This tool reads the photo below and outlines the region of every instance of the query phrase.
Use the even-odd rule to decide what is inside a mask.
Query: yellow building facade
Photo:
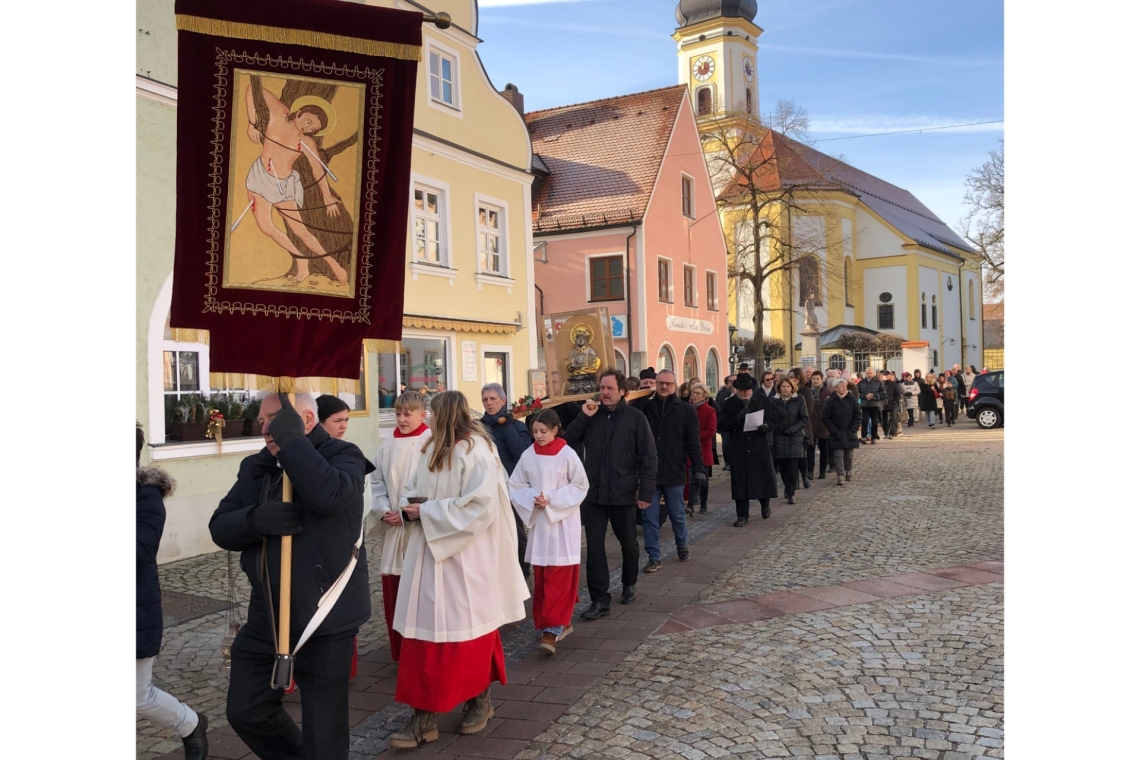
[[[538,364],[533,325],[530,142],[522,115],[491,83],[478,56],[476,0],[436,0],[432,10],[450,13],[455,23],[446,31],[425,23],[423,57],[418,72],[406,255],[403,336],[399,351],[364,354],[361,392],[341,396],[354,408],[346,437],[371,457],[384,436],[394,429],[393,400],[402,388],[422,388],[429,396],[444,389],[460,389],[477,411],[482,384],[501,381],[511,398],[528,393],[528,370]],[[169,328],[174,238],[177,83],[176,37],[173,0],[143,0],[137,7],[138,34],[136,84],[137,196],[137,328],[136,415],[150,440],[142,459],[165,468],[179,482],[175,494],[166,501],[167,521],[158,561],[165,562],[217,550],[208,534],[208,519],[235,479],[240,460],[264,446],[260,436],[240,419],[228,422],[222,447],[197,432],[180,438],[173,428],[171,405],[221,392],[253,400],[260,394],[210,387],[208,345],[177,342]],[[368,3],[421,12],[421,7],[401,0]]]
[[[726,152],[738,160],[734,145],[757,144],[766,158],[750,164],[764,176],[755,181],[763,225],[772,225],[766,236],[785,242],[784,256],[793,266],[768,277],[762,285],[763,335],[783,340],[789,352],[778,365],[791,367],[813,359],[796,351],[808,321],[808,302],[815,298],[814,320],[823,334],[822,362],[838,364],[842,351],[828,350],[827,339],[850,327],[897,334],[909,341],[929,342],[929,367],[942,370],[954,364],[982,365],[980,261],[968,244],[909,192],[760,125],[759,76],[755,61],[762,29],[754,23],[755,0],[682,0],[677,7],[678,27],[672,37],[677,44],[679,81],[689,87],[705,143],[706,158],[718,195],[732,272],[738,250],[748,256],[753,252],[751,193],[739,193],[739,176],[724,169]],[[728,280],[729,319],[740,337],[753,338],[755,308],[751,282]],[[760,261],[770,261],[772,241],[761,241]]]

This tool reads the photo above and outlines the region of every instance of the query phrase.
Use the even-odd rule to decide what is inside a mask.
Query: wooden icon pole
[[[278,654],[288,655],[290,650],[291,590],[292,551],[293,536],[281,536],[280,574],[279,614],[278,641]],[[282,487],[282,501],[288,503],[293,501],[293,488],[288,475],[284,473]],[[295,394],[289,392],[288,397],[290,404],[294,404]]]

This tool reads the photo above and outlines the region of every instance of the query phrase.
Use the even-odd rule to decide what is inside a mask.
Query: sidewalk
[[[551,656],[534,651],[538,638],[529,620],[502,630],[510,685],[491,687],[496,714],[486,730],[477,736],[457,736],[459,710],[440,718],[441,739],[417,750],[386,753],[390,756],[530,758],[605,754],[632,758],[750,756],[870,757],[883,746],[883,756],[940,757],[955,746],[946,727],[975,720],[993,725],[967,726],[980,751],[1001,751],[980,741],[1000,742],[1000,736],[976,734],[981,729],[1000,732],[1000,702],[965,715],[907,708],[880,698],[901,686],[911,668],[932,665],[927,658],[939,647],[915,645],[915,652],[878,652],[881,642],[899,642],[907,632],[936,637],[944,616],[985,609],[986,640],[1000,630],[1001,546],[1001,434],[966,425],[956,429],[911,429],[900,439],[862,447],[856,456],[855,480],[841,488],[828,479],[798,492],[795,507],[774,498],[772,518],[764,522],[757,513],[745,528],[735,529],[726,473],[716,468],[707,514],[691,517],[689,562],[678,563],[670,536],[662,535],[663,568],[638,580],[636,603],[613,606],[610,617],[592,622],[575,620],[575,630]],[[373,600],[380,631],[363,632],[361,668],[351,686],[352,758],[373,758],[385,751],[387,738],[411,713],[392,701],[396,666],[389,660],[377,593]],[[226,725],[211,714],[211,756],[223,758],[253,757]],[[824,663],[776,720],[771,713],[788,686],[804,676],[797,670],[804,657]],[[208,690],[224,704],[225,672],[213,671]],[[965,527],[952,516],[980,499],[984,501]],[[613,576],[619,575],[620,551],[612,535],[607,543]],[[867,744],[810,741],[847,732]],[[812,718],[806,709],[824,702],[838,714]],[[897,675],[856,676],[869,662]],[[825,648],[806,631],[833,631]],[[175,746],[159,744],[138,756],[150,758]],[[762,678],[742,678],[739,671],[760,666]],[[180,572],[209,583],[218,573]],[[877,725],[895,718],[925,727]],[[797,674],[773,680],[773,673],[790,667]],[[930,619],[908,628],[916,610]],[[982,681],[992,681],[1001,669],[990,667]],[[728,720],[733,711],[743,711],[739,726]],[[859,686],[858,700],[840,690]],[[804,723],[786,736],[788,721]],[[713,695],[727,704],[710,710]],[[294,694],[290,711],[300,719]],[[162,757],[179,758],[180,749]]]

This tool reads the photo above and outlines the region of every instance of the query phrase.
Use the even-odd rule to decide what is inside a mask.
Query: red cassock
[[[546,628],[570,625],[575,604],[579,601],[577,590],[579,583],[580,565],[545,566],[533,565],[534,579],[533,613],[535,628],[541,630]]]

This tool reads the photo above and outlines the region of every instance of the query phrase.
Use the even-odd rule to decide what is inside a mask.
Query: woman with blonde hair
[[[524,619],[528,591],[516,559],[518,540],[505,474],[485,427],[470,415],[466,398],[457,391],[444,391],[431,400],[431,438],[422,446],[422,456],[399,504],[409,535],[392,627],[403,637],[395,699],[416,709],[410,722],[390,737],[390,747],[411,748],[438,738],[435,716],[465,701],[464,715],[458,729],[460,735],[483,731],[493,714],[489,691],[493,678],[506,685],[506,666],[498,627]]]
[[[697,380],[692,380],[690,386],[690,402],[697,413],[700,441],[704,462],[709,463],[704,466],[706,478],[699,483],[690,480],[687,513],[693,514],[696,500],[699,494],[701,514],[707,513],[708,479],[712,477],[712,465],[718,421],[717,411],[712,407],[710,400],[711,396],[709,388],[703,383]]]

